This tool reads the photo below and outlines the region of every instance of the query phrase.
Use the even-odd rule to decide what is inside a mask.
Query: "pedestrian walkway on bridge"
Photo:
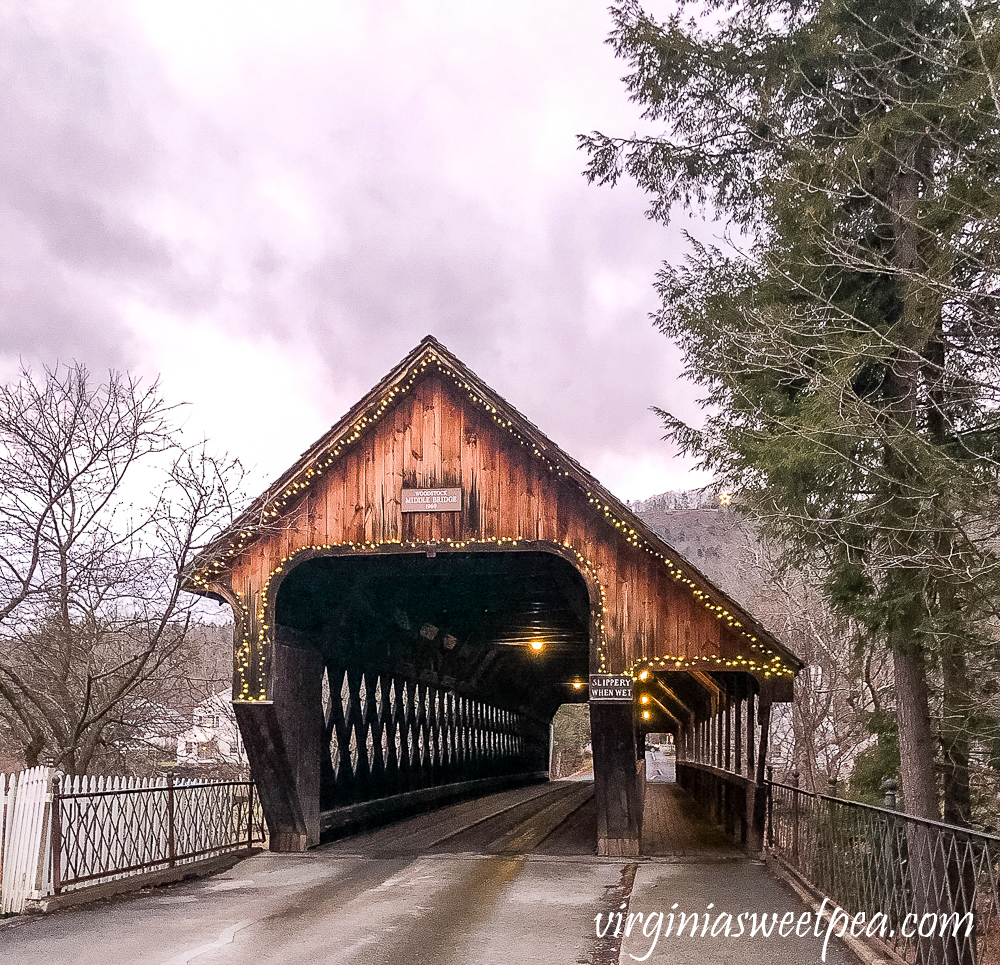
[[[676,784],[649,785],[647,818],[668,823],[650,843],[664,850],[662,856],[620,859],[594,857],[596,813],[592,784],[570,781],[531,786],[457,804],[361,835],[350,836],[301,854],[260,853],[221,875],[41,916],[23,916],[0,925],[0,964],[66,965],[227,965],[252,961],[257,965],[504,965],[514,961],[554,965],[708,961],[752,965],[814,965],[822,960],[823,937],[734,936],[700,936],[705,914],[741,913],[798,917],[807,911],[795,894],[770,877],[762,864],[708,831]],[[698,916],[698,936],[666,934],[672,911]],[[825,958],[832,965],[848,965],[855,960],[833,941]],[[652,926],[663,916],[658,938]]]
[[[650,783],[646,786],[642,841],[642,853],[644,857],[655,857],[689,861],[699,860],[710,861],[745,859],[745,853],[714,824],[702,816],[688,794],[675,783]]]

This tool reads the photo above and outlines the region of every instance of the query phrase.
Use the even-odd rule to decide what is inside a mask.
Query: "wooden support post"
[[[732,771],[732,719],[733,713],[732,682],[727,680],[723,693],[724,719],[723,723],[724,767],[726,771]],[[735,816],[735,787],[729,780],[724,781],[723,799],[724,827],[727,834],[731,836],[735,834],[736,821]]]
[[[304,851],[319,842],[320,792],[320,756],[322,752],[323,719],[321,700],[322,658],[317,650],[274,644],[273,702],[250,702],[233,704],[257,786],[270,834],[270,850],[291,852]]]
[[[735,719],[734,748],[735,755],[734,764],[734,769],[736,773],[743,775],[743,765],[742,729],[745,695],[745,681],[741,675],[737,680],[736,687],[736,712]]]
[[[714,717],[715,735],[715,741],[714,766],[721,768],[723,767],[724,722],[723,718],[724,710],[724,701],[721,694],[716,702],[716,708]]]
[[[723,703],[724,707],[724,768],[728,771],[732,769],[732,757],[731,753],[732,737],[732,703],[729,685],[727,683],[724,693]]]
[[[757,752],[755,784],[753,799],[753,815],[751,825],[751,846],[756,850],[761,850],[763,846],[766,815],[767,797],[764,786],[765,768],[768,751],[771,704],[769,693],[762,692],[760,699],[759,714],[759,742]]]
[[[637,856],[640,852],[642,804],[636,766],[633,709],[631,703],[591,703],[591,736],[594,759],[595,795],[597,814],[597,855],[611,857]]]
[[[756,783],[763,784],[764,778],[766,761],[769,748],[769,735],[771,704],[768,700],[761,703],[759,710],[759,737],[756,776]]]

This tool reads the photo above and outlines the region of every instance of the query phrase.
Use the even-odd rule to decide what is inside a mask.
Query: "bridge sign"
[[[601,674],[591,674],[589,678],[589,697],[591,702],[626,702],[631,703],[633,699],[633,685],[632,678],[627,675]]]
[[[403,488],[401,496],[401,511],[405,513],[410,512],[435,512],[462,511],[462,488],[420,489],[407,489]]]

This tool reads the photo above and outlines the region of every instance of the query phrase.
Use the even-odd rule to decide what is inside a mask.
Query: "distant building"
[[[231,702],[230,690],[226,689],[214,694],[196,706],[192,715],[192,726],[180,733],[177,738],[177,765],[194,767],[224,764],[246,768],[248,763]]]
[[[139,706],[137,715],[143,722],[139,732],[138,748],[143,748],[163,765],[169,764],[169,758],[173,755],[176,744],[177,734],[185,729],[187,722],[184,715],[173,709],[157,703],[145,702]]]

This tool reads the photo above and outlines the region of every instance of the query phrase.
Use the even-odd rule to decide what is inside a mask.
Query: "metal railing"
[[[251,848],[265,838],[263,819],[252,781],[229,782],[225,781],[176,783],[170,777],[154,786],[122,786],[122,782],[105,782],[82,779],[61,781],[58,776],[53,779],[50,846],[52,877],[50,893],[58,895],[64,890],[146,872],[167,869],[196,860]]]
[[[853,920],[863,914],[864,925],[856,936],[912,965],[997,965],[1000,961],[1000,838],[991,835],[807,791],[785,784],[768,782],[766,843],[769,851],[820,895],[841,908]]]

